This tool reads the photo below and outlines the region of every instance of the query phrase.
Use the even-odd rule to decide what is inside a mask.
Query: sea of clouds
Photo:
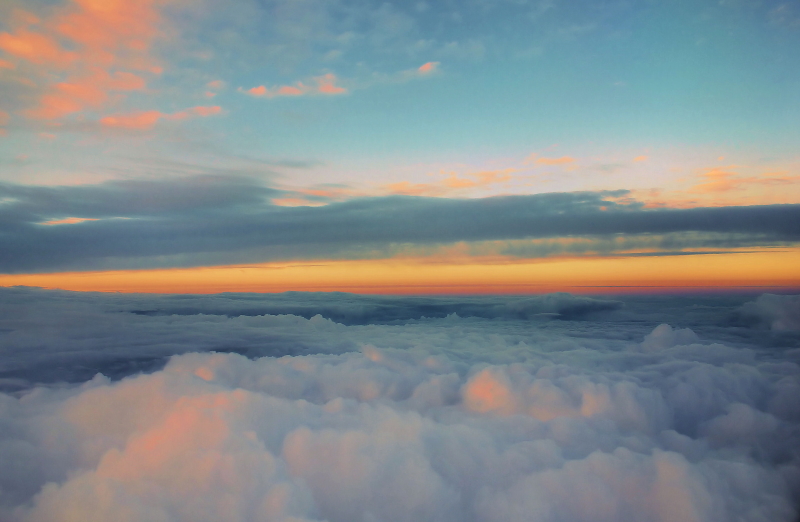
[[[0,521],[96,521],[367,521],[555,521],[797,521],[800,501],[800,295],[590,297],[562,294],[528,297],[382,297],[341,294],[224,294],[209,296],[100,294],[4,287],[0,299]]]

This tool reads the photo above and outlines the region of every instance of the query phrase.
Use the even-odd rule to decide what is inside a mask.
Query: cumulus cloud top
[[[796,296],[640,297],[593,299],[577,296],[421,298],[318,294],[183,296],[110,295],[12,288],[0,290],[0,345],[4,353],[0,381],[0,520],[13,522],[122,521],[465,521],[728,521],[795,521],[800,494],[800,338],[790,331],[764,330],[758,322],[746,327],[730,318],[760,303],[793,303]]]
[[[755,320],[776,331],[790,331],[795,332],[800,331],[800,296],[763,294],[754,301],[746,303],[741,307],[740,312],[744,318]]]
[[[288,520],[529,520],[532,512],[542,520],[725,520],[744,512],[743,520],[790,520],[794,512],[789,496],[792,464],[775,465],[792,452],[791,441],[781,440],[792,428],[784,419],[722,395],[716,398],[718,412],[696,416],[704,435],[695,439],[674,430],[671,414],[679,400],[699,399],[705,391],[693,382],[678,400],[669,397],[686,375],[683,371],[650,387],[634,380],[553,367],[490,366],[461,375],[445,357],[420,358],[372,349],[360,354],[249,359],[236,354],[190,354],[174,357],[163,371],[111,383],[100,377],[76,389],[34,392],[19,400],[4,396],[4,418],[15,430],[0,443],[0,449],[20,474],[4,474],[5,516],[11,520]],[[749,449],[757,443],[769,446],[774,454],[755,459]],[[718,369],[716,378],[741,382],[735,371]],[[755,384],[767,385],[770,377],[760,374]],[[45,430],[66,434],[54,441]]]
[[[697,298],[691,306],[682,297],[630,298],[597,301],[564,294],[534,298],[486,298],[428,300],[315,294],[190,296],[131,296],[7,289],[0,292],[0,338],[7,380],[10,364],[31,371],[0,396],[0,519],[13,522],[86,520],[233,521],[563,521],[795,521],[800,487],[800,359],[794,334],[751,329],[784,344],[750,342],[749,329],[729,320],[752,297]],[[101,374],[67,383],[34,384],[36,373],[53,366],[92,365],[92,354],[110,352],[117,362],[148,356],[166,361],[156,368],[127,367],[112,379]],[[305,314],[338,309],[349,323],[343,324],[317,314],[307,317],[291,314],[244,315],[242,305],[303,310]],[[565,316],[557,311],[589,305],[590,311]]]

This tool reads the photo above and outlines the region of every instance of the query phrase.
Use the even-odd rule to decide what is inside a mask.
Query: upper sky
[[[581,284],[621,284],[620,272],[643,266],[637,285],[656,274],[674,273],[671,284],[686,276],[690,261],[641,260],[661,256],[728,259],[727,283],[800,284],[791,267],[798,261],[800,206],[800,190],[800,3],[788,1],[493,1],[383,2],[335,0],[239,0],[232,2],[169,0],[4,0],[0,14],[0,273],[20,274],[276,263],[399,259],[486,267],[556,259],[631,260],[614,278],[582,276]],[[720,272],[723,261],[691,261],[698,274]],[[768,263],[775,278],[760,281],[751,266]],[[367,263],[380,279],[396,270]],[[547,280],[557,286],[578,283],[566,275]],[[1,284],[42,282],[35,279],[5,279]],[[475,272],[452,285],[484,279]],[[184,290],[199,290],[196,277]],[[595,265],[581,273],[605,273]],[[213,290],[248,288],[222,285]]]

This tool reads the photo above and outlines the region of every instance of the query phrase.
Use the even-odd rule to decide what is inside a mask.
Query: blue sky
[[[223,6],[212,3],[142,3],[158,16],[146,53],[164,71],[144,76],[146,87],[59,118],[24,118],[49,80],[68,78],[73,71],[45,71],[6,51],[6,59],[17,67],[3,70],[3,108],[10,116],[2,146],[7,180],[22,181],[35,170],[99,171],[107,175],[143,146],[155,155],[209,164],[231,162],[227,155],[242,155],[261,160],[314,162],[320,167],[313,179],[353,182],[344,170],[365,168],[388,171],[400,166],[438,163],[476,165],[548,150],[572,156],[699,148],[752,161],[795,161],[800,132],[800,10],[794,2],[439,2],[435,3],[319,2],[244,2]],[[220,105],[222,115],[170,126],[161,122],[148,132],[131,136],[98,132],[91,124],[110,114],[155,110],[170,114],[197,105]],[[241,91],[254,87],[305,84],[330,73],[347,93],[254,99]],[[27,2],[16,5],[46,20],[67,9],[81,10],[80,4],[49,5]],[[36,79],[39,92],[13,84],[27,73]],[[429,61],[438,64],[431,74],[417,75],[412,72]],[[13,14],[4,17],[10,35],[15,30]],[[57,136],[47,144],[37,131]],[[211,152],[198,158],[192,146]],[[224,81],[224,88],[208,88],[213,81]],[[209,100],[204,92],[219,93]]]

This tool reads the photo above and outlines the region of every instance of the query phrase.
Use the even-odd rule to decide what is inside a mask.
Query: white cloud
[[[741,307],[740,312],[744,318],[761,322],[773,330],[780,331],[800,331],[800,296],[792,295],[785,295],[763,294],[754,301],[746,303]]]
[[[669,324],[661,324],[652,331],[651,333],[647,335],[642,343],[642,349],[646,351],[654,351],[679,345],[686,345],[691,344],[699,340],[696,334],[690,329],[673,329]]]
[[[800,410],[797,405],[800,370],[792,352],[722,342],[729,333],[721,324],[743,301],[708,298],[700,308],[686,307],[679,298],[625,299],[625,308],[601,309],[581,316],[509,314],[515,303],[537,311],[593,302],[563,295],[538,298],[388,298],[322,294],[186,296],[103,295],[11,289],[0,291],[0,303],[17,303],[0,325],[2,346],[18,364],[35,366],[35,359],[12,351],[37,352],[51,364],[76,365],[108,344],[120,359],[144,352],[174,355],[163,369],[114,381],[100,375],[87,382],[40,386],[0,397],[0,519],[7,521],[301,521],[590,521],[648,520],[671,521],[795,521],[798,512],[792,496],[800,486]],[[229,346],[306,354],[253,358],[233,353],[197,353],[187,348],[194,343],[205,351],[228,338]],[[317,316],[240,314],[271,307],[334,314],[337,304],[350,326]],[[693,329],[672,328],[659,320],[678,317]],[[40,311],[42,324],[63,325],[43,332],[30,308]],[[457,307],[464,316],[442,313]],[[419,318],[423,310],[439,318]]]

